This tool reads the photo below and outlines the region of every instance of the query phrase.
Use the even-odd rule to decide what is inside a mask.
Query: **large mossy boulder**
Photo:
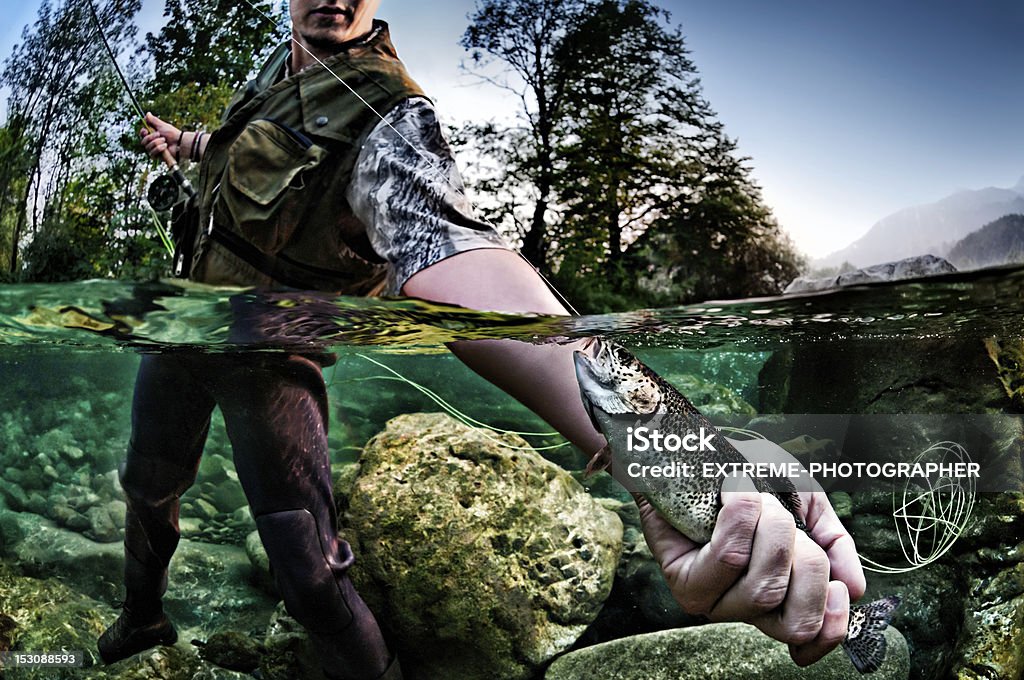
[[[359,556],[353,572],[355,583],[394,640],[408,678],[527,678],[552,657],[572,646],[597,614],[610,591],[621,549],[622,525],[617,515],[598,504],[563,470],[539,457],[521,438],[468,427],[443,414],[413,414],[396,417],[365,448],[349,495],[339,501],[346,510],[343,533]]]
[[[751,680],[851,680],[863,678],[839,647],[811,667],[799,668],[791,659],[786,645],[771,639],[750,625],[738,623],[723,623],[662,631],[625,638],[571,652],[555,660],[546,673],[545,680],[577,680],[581,678],[592,680],[734,680],[740,678]],[[886,632],[888,650],[883,666],[870,676],[873,680],[906,680],[910,667],[906,640],[891,626]]]

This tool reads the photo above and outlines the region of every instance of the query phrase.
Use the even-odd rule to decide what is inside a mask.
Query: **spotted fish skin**
[[[574,353],[575,366],[583,403],[595,426],[606,435],[609,445],[596,454],[588,466],[588,473],[607,468],[612,460],[611,442],[621,442],[624,438],[612,436],[616,416],[657,416],[661,430],[681,435],[688,432],[714,432],[713,450],[690,452],[661,453],[657,463],[685,462],[699,467],[704,463],[743,463],[747,461],[680,392],[624,348],[599,338],[593,338],[585,349]],[[698,543],[709,543],[721,505],[722,477],[695,476],[645,491],[644,495],[666,520],[684,535]],[[863,605],[851,605],[848,631],[842,646],[859,672],[868,674],[878,669],[884,661],[886,649],[884,632],[899,602],[899,597],[891,596]],[[800,512],[800,499],[792,482],[787,479],[766,480],[754,478],[753,482],[758,491],[772,494],[792,513],[797,528],[808,531]]]

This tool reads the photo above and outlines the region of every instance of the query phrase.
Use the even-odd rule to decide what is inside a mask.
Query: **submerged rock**
[[[624,525],[623,548],[612,591],[597,618],[577,643],[576,648],[582,647],[637,634],[706,623],[706,617],[686,613],[674,598],[658,563],[654,558],[641,532],[638,508],[632,499],[621,503],[611,499],[600,499],[601,503],[618,514]]]
[[[95,641],[105,627],[105,622],[115,616],[109,607],[77,592],[55,579],[38,579],[20,575],[3,565],[0,569],[0,623],[4,645],[9,649],[24,651],[45,651],[76,650],[85,652],[84,665],[89,666],[97,662],[98,654],[95,650]],[[38,668],[33,670],[21,669],[18,673],[18,678],[45,679],[71,677],[74,672],[50,668]]]
[[[542,459],[518,437],[469,428],[444,414],[415,414],[396,417],[366,446],[350,496],[340,504],[348,509],[344,534],[359,556],[352,574],[360,591],[392,636],[408,678],[528,678],[546,661],[571,646],[597,614],[610,590],[621,547],[622,525],[618,517],[595,502],[566,472]]]
[[[734,391],[725,386],[692,374],[675,374],[667,373],[664,377],[680,391],[697,407],[700,412],[717,424],[728,422],[733,419],[741,418],[743,422],[756,415],[756,409]]]
[[[1017,564],[1010,568],[1003,570],[990,579],[980,579],[974,582],[968,605],[964,632],[958,652],[959,677],[968,680],[980,679],[1009,680],[1024,677],[1024,564]]]
[[[170,565],[169,586],[164,606],[180,630],[206,626],[212,621],[223,621],[242,628],[262,625],[269,617],[275,601],[250,584],[251,567],[243,547],[203,543],[182,539]],[[123,597],[123,546],[119,543],[97,543],[76,532],[55,526],[53,522],[37,515],[0,510],[0,556],[19,565],[26,575],[38,578],[55,577],[81,593],[102,601],[113,602]]]
[[[258,642],[250,636],[234,631],[218,631],[209,637],[199,648],[199,656],[204,660],[226,669],[247,673],[251,673],[259,667],[262,654],[262,649]]]
[[[851,680],[863,678],[839,647],[814,665],[804,668],[797,667],[789,656],[787,645],[771,639],[750,625],[738,623],[723,623],[663,631],[625,638],[575,651],[556,659],[548,669],[544,680],[576,680],[583,677],[592,680],[732,680],[736,678],[775,680],[807,679],[822,680]],[[886,630],[888,649],[883,667],[870,676],[872,680],[902,680],[908,677],[910,667],[906,641],[894,627]]]
[[[834,276],[814,279],[806,277],[799,277],[790,283],[782,293],[786,295],[827,290],[847,286],[902,280],[957,272],[956,267],[943,258],[928,254],[907,258],[897,261],[873,265]]]

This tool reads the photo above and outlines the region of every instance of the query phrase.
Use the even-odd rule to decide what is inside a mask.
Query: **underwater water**
[[[330,439],[343,535],[367,556],[366,573],[352,575],[402,656],[406,677],[558,677],[549,660],[571,649],[583,654],[596,643],[698,623],[675,605],[643,544],[628,495],[605,475],[583,481],[584,458],[537,417],[467,369],[444,349],[446,341],[502,338],[546,344],[599,335],[625,345],[690,398],[712,421],[741,437],[768,437],[805,464],[934,460],[951,452],[980,464],[981,476],[971,481],[939,479],[926,496],[920,486],[845,477],[821,482],[870,566],[868,599],[896,592],[904,601],[892,623],[903,635],[911,678],[1018,678],[1024,671],[1024,508],[1021,465],[1024,393],[1024,268],[1006,268],[798,296],[712,303],[608,315],[556,318],[481,313],[405,300],[342,299],[294,293],[260,294],[168,282],[139,284],[105,281],[0,287],[0,651],[84,652],[82,668],[6,668],[4,677],[185,678],[286,677],[319,677],[296,623],[285,617],[264,562],[221,420],[216,415],[196,482],[182,498],[182,542],[173,561],[165,607],[179,629],[179,644],[103,667],[94,640],[116,617],[121,585],[124,497],[116,474],[127,444],[132,388],[140,354],[165,352],[239,353],[326,350],[338,356],[324,371],[330,397]],[[507,525],[482,544],[473,532],[501,513],[526,511],[503,503],[518,491],[483,488],[464,525],[447,521],[462,510],[431,501],[451,489],[436,470],[464,470],[455,458],[417,472],[420,496],[409,517],[396,519],[398,500],[367,527],[359,512],[389,488],[375,485],[366,458],[379,455],[386,438],[367,443],[387,428],[416,443],[419,430],[461,442],[458,419],[525,435],[486,435],[501,448],[530,446],[585,485],[575,493],[616,520],[587,534],[611,556],[600,569],[573,540],[552,576],[533,568],[528,600],[560,627],[555,634],[529,617],[500,612],[532,607],[510,596],[528,586],[496,584],[495,563],[475,564],[475,551],[510,559],[532,550],[532,530]],[[425,601],[371,545],[412,539],[461,570]],[[592,568],[595,587],[574,589],[552,605],[545,594]],[[493,633],[473,612],[483,609],[473,583],[484,583],[496,594],[486,618],[501,621]],[[448,617],[411,621],[406,609],[427,611],[436,604]],[[719,653],[718,678],[741,660]],[[431,639],[450,651],[448,660],[431,657]],[[496,482],[466,467],[478,487]],[[448,412],[451,421],[411,415]]]

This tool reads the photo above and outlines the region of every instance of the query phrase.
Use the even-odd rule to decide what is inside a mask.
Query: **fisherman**
[[[200,164],[197,200],[178,246],[195,246],[184,266],[194,281],[255,287],[313,289],[360,296],[378,290],[484,310],[563,315],[567,313],[536,272],[488,226],[474,219],[432,105],[398,60],[385,23],[373,18],[381,0],[291,0],[292,41],[277,49],[254,80],[238,93],[215,132],[185,131],[150,114],[141,142],[152,157],[165,153]],[[400,670],[369,610],[354,589],[347,573],[354,560],[349,546],[337,538],[327,442],[327,399],[321,369],[326,357],[314,354],[174,354],[142,356],[133,402],[131,439],[120,477],[126,495],[125,600],[120,616],[98,641],[102,658],[109,663],[178,637],[162,608],[168,564],[178,541],[178,498],[193,482],[215,404],[222,410],[240,479],[289,613],[309,631],[328,679],[400,678]],[[788,644],[797,663],[812,663],[840,642],[846,630],[849,601],[863,594],[864,580],[853,543],[823,495],[805,497],[810,535],[795,531],[792,516],[772,497],[751,492],[727,494],[710,544],[698,547],[674,530],[646,505],[641,506],[645,535],[676,597],[686,609],[719,620],[749,621]],[[538,346],[503,339],[453,343],[452,350],[470,367],[527,405],[589,454],[605,446],[582,407],[571,353],[579,346]]]

